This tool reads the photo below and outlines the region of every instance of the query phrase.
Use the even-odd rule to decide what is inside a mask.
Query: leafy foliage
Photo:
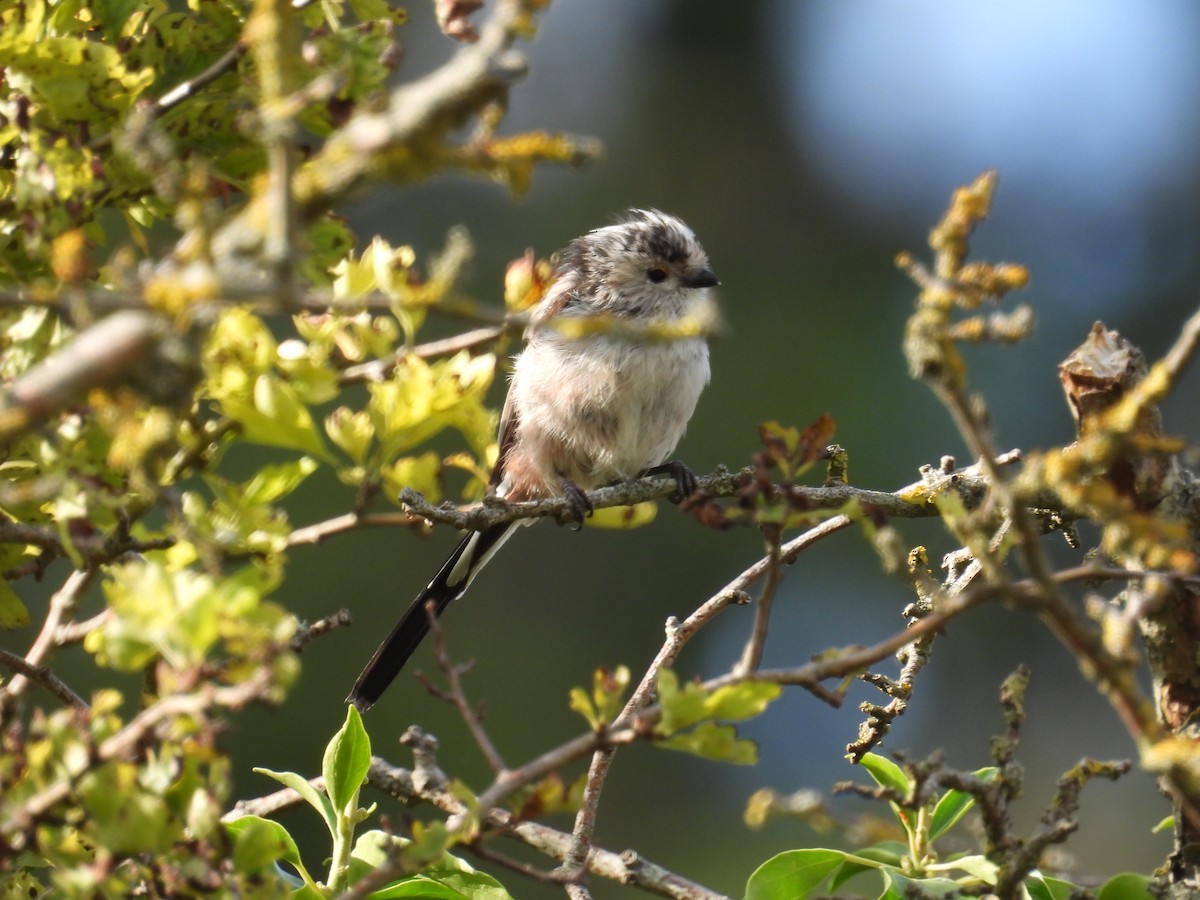
[[[762,449],[732,489],[729,509],[703,494],[688,501],[694,516],[715,528],[746,524],[764,533],[773,591],[785,529],[859,521],[885,561],[919,596],[899,680],[867,672],[856,648],[833,651],[792,675],[768,677],[749,661],[718,683],[684,682],[657,661],[631,697],[629,669],[604,670],[567,700],[589,732],[529,765],[519,785],[493,751],[494,785],[478,797],[414,750],[421,800],[442,799],[450,818],[411,822],[404,837],[385,828],[356,832],[373,810],[358,805],[373,763],[369,738],[355,708],[326,748],[319,786],[295,773],[262,770],[316,810],[330,834],[330,869],[319,878],[285,827],[266,817],[228,814],[231,764],[217,741],[228,714],[252,703],[282,704],[299,668],[295,650],[330,622],[302,628],[279,598],[293,546],[369,522],[405,488],[432,500],[480,497],[495,459],[496,412],[485,403],[510,333],[547,290],[551,267],[531,254],[510,265],[503,289],[510,320],[475,338],[420,344],[431,313],[476,311],[457,286],[473,250],[466,232],[452,228],[442,251],[427,258],[378,238],[361,243],[335,211],[352,189],[385,179],[403,185],[451,171],[485,175],[521,192],[542,162],[577,164],[592,152],[585,143],[542,132],[497,136],[514,67],[507,45],[532,34],[544,0],[499,1],[484,29],[470,20],[479,3],[436,3],[445,33],[469,44],[433,79],[391,87],[405,15],[384,0],[186,0],[23,0],[0,7],[0,379],[0,629],[26,629],[34,619],[24,597],[28,583],[66,569],[25,655],[5,654],[0,703],[0,876],[7,894],[328,897],[356,887],[374,897],[507,898],[508,890],[449,851],[474,845],[486,826],[512,835],[528,816],[578,812],[577,833],[547,850],[569,869],[588,861],[599,765],[568,785],[557,769],[634,739],[736,765],[756,762],[758,748],[733,726],[762,712],[787,684],[816,685],[863,676],[892,697],[887,707],[866,706],[870,721],[856,750],[900,830],[856,851],[798,848],[769,859],[749,879],[746,896],[759,900],[833,892],[870,870],[881,876],[883,897],[991,891],[1057,900],[1075,891],[990,835],[984,853],[945,852],[938,843],[974,808],[1015,792],[1007,760],[935,787],[928,770],[869,754],[906,701],[940,617],[954,616],[961,594],[932,582],[923,548],[904,549],[875,501],[913,499],[875,493],[872,503],[845,496],[847,458],[826,415],[803,430],[771,421],[760,427]],[[1029,309],[984,318],[977,309],[1028,282],[1023,266],[965,262],[969,232],[987,212],[996,179],[987,175],[961,191],[933,234],[934,272],[903,254],[899,262],[922,290],[904,342],[911,369],[947,402],[989,480],[981,510],[930,472],[910,505],[936,511],[999,596],[1037,603],[1114,703],[1181,802],[1195,792],[1193,748],[1156,727],[1137,691],[1128,614],[1107,612],[1102,640],[1057,605],[1047,565],[1032,589],[1002,571],[1008,554],[1037,544],[1023,512],[1049,488],[1104,525],[1104,548],[1133,569],[1166,567],[1161,584],[1193,573],[1195,535],[1167,481],[1177,443],[1162,435],[1154,405],[1171,383],[1163,368],[1122,392],[1075,447],[1041,454],[1012,486],[997,474],[979,403],[967,397],[961,341],[1014,340],[1029,332]],[[322,469],[343,485],[346,517],[301,529],[289,517],[289,499]],[[95,667],[83,698],[50,667],[54,652],[79,649]],[[1119,767],[1085,761],[1060,784],[1064,810],[1089,777],[1119,775]],[[647,341],[708,334],[714,323],[705,318],[631,334]],[[1117,875],[1097,892],[1105,900],[1146,896],[1142,876]],[[655,515],[652,502],[598,514],[608,525],[640,525]],[[800,480],[822,459],[833,503],[818,504]],[[567,320],[563,333],[580,338],[624,324],[605,318]],[[693,620],[748,598],[740,587],[703,604]],[[459,686],[449,692],[483,746],[487,741]],[[632,883],[651,868],[605,858]],[[105,609],[82,618],[93,585]],[[672,621],[664,651],[686,627]],[[1105,479],[1128,468],[1130,486]],[[1118,344],[1100,327],[1094,343]]]
[[[21,629],[32,621],[22,585],[65,559],[72,569],[21,670],[0,686],[0,718],[7,747],[0,765],[0,879],[33,895],[52,886],[68,895],[125,896],[156,883],[173,895],[210,891],[273,897],[292,892],[273,867],[282,860],[303,878],[300,894],[326,891],[303,870],[294,841],[275,823],[247,818],[223,830],[217,824],[228,797],[228,762],[214,742],[226,709],[283,700],[299,669],[294,648],[307,634],[273,596],[284,582],[295,531],[287,501],[315,472],[326,467],[346,486],[345,505],[364,518],[407,486],[438,501],[449,489],[477,498],[494,461],[496,414],[484,401],[499,362],[489,343],[427,355],[414,348],[428,312],[452,296],[472,249],[465,231],[452,230],[442,253],[420,260],[412,249],[376,239],[361,247],[334,210],[337,196],[313,196],[303,161],[340,146],[348,124],[387,106],[405,13],[384,0],[326,0],[311,4],[145,0],[30,0],[0,7],[0,375],[12,388],[0,401],[0,628]],[[402,143],[357,154],[363,177],[409,180],[453,168],[507,174],[525,184],[538,160],[578,161],[579,152],[567,139],[538,134],[471,154],[435,133],[406,165]],[[323,814],[337,837],[335,886],[393,852],[395,839],[378,832],[347,844],[370,746],[355,717],[330,747]],[[87,699],[42,670],[56,646],[80,645],[100,669]],[[502,896],[488,878],[438,852],[424,858],[440,874],[425,878],[457,896]],[[142,675],[141,712],[124,722],[108,672]],[[106,602],[103,615],[64,637],[93,584]],[[495,90],[467,99],[455,121],[482,115],[496,125]],[[526,305],[546,286],[547,264],[531,259]],[[281,172],[297,174],[281,215],[270,214]],[[69,708],[27,715],[45,687]],[[254,444],[272,454],[240,455],[235,476],[229,451]],[[449,455],[430,444],[447,430],[458,436]],[[284,221],[286,263],[271,260]]]
[[[879,799],[886,799],[906,841],[882,840],[853,852],[831,849],[801,849],[782,852],[763,863],[748,879],[746,900],[791,900],[845,891],[844,884],[862,873],[875,872],[883,882],[879,900],[899,900],[911,896],[958,896],[996,888],[999,871],[997,864],[981,853],[954,852],[942,858],[934,845],[976,805],[974,796],[956,788],[933,794],[923,801],[916,797],[918,785],[897,763],[876,754],[867,754],[860,764],[880,788]],[[1034,869],[1022,880],[1023,895],[1036,900],[1062,900],[1079,894],[1081,887]],[[1149,900],[1148,878],[1128,873],[1109,878],[1096,895],[1114,900]],[[999,777],[999,770],[991,766],[973,774],[985,782]]]
[[[283,826],[269,819],[249,814],[233,820],[224,827],[235,839],[234,863],[241,859],[248,870],[261,870],[280,862],[286,863],[304,880],[293,896],[324,896],[346,890],[366,876],[381,870],[396,871],[397,877],[379,884],[369,895],[374,898],[425,897],[477,900],[507,900],[509,895],[495,879],[447,852],[452,837],[441,829],[427,829],[423,841],[406,840],[381,830],[365,831],[354,840],[354,829],[372,810],[358,808],[359,791],[366,778],[371,758],[370,742],[357,709],[350,706],[345,723],[327,746],[322,767],[324,791],[296,773],[256,769],[297,792],[324,820],[333,843],[329,877],[323,885],[315,882],[302,862],[294,840]]]

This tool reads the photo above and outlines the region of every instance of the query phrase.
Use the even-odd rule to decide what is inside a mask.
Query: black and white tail
[[[510,522],[469,534],[461,541],[430,583],[415,599],[377,650],[358,678],[347,699],[362,712],[369,710],[396,677],[429,631],[428,604],[432,603],[435,615],[440,616],[449,604],[465,592],[471,581],[520,523]]]

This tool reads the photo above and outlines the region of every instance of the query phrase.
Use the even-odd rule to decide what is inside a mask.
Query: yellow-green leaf
[[[699,723],[693,730],[673,735],[660,741],[661,745],[670,749],[679,750],[710,759],[733,764],[746,765],[756,764],[758,760],[758,747],[752,740],[738,738],[734,726],[718,724],[710,721]]]
[[[24,604],[6,581],[0,579],[0,628],[11,629],[22,627],[29,624],[30,618],[28,610]]]

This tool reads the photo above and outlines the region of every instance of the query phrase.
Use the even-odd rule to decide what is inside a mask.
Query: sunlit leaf
[[[271,778],[294,790],[323,817],[331,835],[337,835],[337,820],[333,807],[327,794],[318,790],[306,779],[296,773],[276,771],[261,767],[254,767],[253,771]]]
[[[273,503],[289,495],[310,475],[318,468],[318,463],[307,457],[301,457],[293,461],[265,466],[257,471],[251,479],[243,484],[241,490],[243,503],[250,505],[264,505]]]
[[[356,707],[349,705],[345,722],[327,746],[324,756],[322,769],[326,784],[326,790],[335,811],[340,815],[346,813],[350,804],[354,802],[369,770],[371,757],[370,740],[363,726],[361,716]]]
[[[898,765],[891,760],[874,753],[867,753],[859,763],[880,786],[890,788],[905,797],[911,791],[911,783],[908,777]]]
[[[1079,888],[1072,883],[1045,875],[1035,870],[1021,882],[1032,900],[1067,900],[1079,892]]]
[[[760,714],[780,693],[780,686],[774,683],[749,681],[722,687],[710,692],[698,684],[691,683],[680,686],[674,673],[664,669],[659,673],[658,692],[662,713],[655,731],[664,735],[672,734],[704,719],[742,720]]]
[[[659,741],[661,746],[694,754],[711,760],[740,765],[752,765],[758,762],[758,747],[754,741],[738,738],[734,726],[707,721],[703,721],[688,731],[676,733]]]
[[[233,859],[235,867],[242,871],[251,871],[264,868],[279,860],[285,860],[299,871],[303,868],[297,846],[288,831],[277,822],[256,816],[243,816],[226,824],[225,828],[234,839],[234,852]]]
[[[758,867],[748,880],[745,895],[746,900],[802,900],[813,892],[846,859],[846,854],[840,851],[826,849],[789,850],[771,858]]]
[[[845,882],[856,875],[868,871],[872,871],[885,867],[899,868],[909,849],[907,845],[898,841],[884,841],[873,845],[856,850],[853,857],[848,857],[829,879],[828,888],[831,892],[835,891]]]
[[[973,807],[975,800],[972,795],[962,791],[951,789],[941,796],[934,808],[929,827],[931,839],[936,839],[951,828]],[[999,771],[996,767],[988,767],[974,772],[977,778],[986,781],[991,781],[998,777]]]

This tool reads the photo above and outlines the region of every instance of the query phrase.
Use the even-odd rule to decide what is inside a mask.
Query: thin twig
[[[29,666],[37,669],[45,665],[53,649],[58,645],[57,638],[60,628],[71,621],[75,611],[95,576],[96,570],[89,568],[73,571],[60,588],[50,599],[48,611],[41,630],[23,659]],[[0,718],[6,717],[13,703],[28,688],[30,681],[26,676],[18,674],[0,689]]]
[[[503,867],[533,880],[553,884],[562,883],[568,879],[560,869],[547,871],[511,858],[493,850],[481,841],[475,841],[467,845],[468,849],[481,859]]]
[[[674,619],[668,621],[666,639],[606,737],[594,750],[585,784],[583,801],[576,817],[571,849],[564,863],[564,872],[568,874],[582,867],[592,840],[600,795],[617,747],[607,739],[624,724],[636,719],[654,700],[659,672],[671,666],[691,636],[729,604],[746,602],[746,587],[765,576],[769,579],[762,592],[768,606],[776,588],[782,562],[790,563],[805,549],[817,541],[852,524],[852,519],[843,515],[826,520],[781,547],[777,541],[770,545],[766,556],[745,570],[731,583],[707,600],[682,623]],[[923,507],[933,507],[932,499],[938,492],[952,488],[962,490],[978,470],[978,465],[959,472],[927,473],[926,478],[893,494],[873,493],[892,500],[899,496],[912,497]],[[526,771],[502,772],[481,798],[483,809],[497,802],[521,784]],[[743,665],[734,669],[741,676],[750,676],[761,661],[761,642],[765,637],[765,612],[762,621],[756,621],[756,635],[761,630],[755,659],[747,666],[748,657],[743,655]],[[713,495],[738,483],[726,479],[721,472],[701,479],[701,488]],[[837,705],[841,698],[826,691],[816,679],[804,685],[822,700]],[[596,491],[588,496],[600,506],[612,500]],[[1019,457],[1015,451],[998,458],[1003,465]],[[841,488],[826,489],[837,491],[842,504],[847,502]],[[534,765],[543,765],[547,760],[538,760]]]
[[[751,633],[740,660],[735,666],[735,670],[743,674],[748,674],[758,669],[761,664],[768,631],[768,625],[772,603],[782,576],[780,533],[777,528],[763,528],[767,546],[765,579],[755,606],[755,615]]]
[[[316,523],[295,529],[287,539],[288,548],[305,545],[317,545],[332,537],[362,528],[379,527],[411,527],[420,523],[421,519],[407,512],[357,514],[347,513]]]
[[[579,809],[576,814],[571,843],[560,870],[564,878],[582,889],[583,884],[578,884],[579,877],[586,871],[588,857],[594,844],[595,828],[600,797],[616,750],[615,746],[607,745],[598,748],[593,754],[586,777]],[[576,896],[571,893],[571,885],[567,889],[568,896]]]
[[[131,378],[135,372],[144,371],[151,362],[159,362],[175,371],[179,367],[162,356],[172,334],[172,327],[162,316],[146,311],[127,310],[110,315],[76,335],[68,342],[17,378],[0,395],[0,444],[6,444],[70,406],[96,387],[120,383]]]
[[[353,624],[350,612],[343,608],[332,614],[300,628],[289,643],[289,648],[295,652],[301,651],[308,643],[333,631]]]
[[[390,370],[401,360],[408,356],[424,359],[433,359],[451,355],[466,350],[475,350],[496,342],[507,330],[518,330],[513,326],[487,326],[447,338],[428,342],[410,347],[402,347],[387,357],[376,359],[347,368],[339,375],[342,384],[379,381],[385,378]]]
[[[791,489],[799,502],[805,502],[810,509],[837,509],[856,502],[888,517],[905,518],[927,518],[941,515],[936,500],[942,494],[954,492],[968,508],[977,504],[987,493],[989,482],[979,462],[966,468],[950,472],[927,472],[923,479],[892,492],[871,490],[847,485],[813,487],[797,486]],[[417,491],[403,490],[400,499],[412,515],[464,531],[484,530],[494,525],[526,518],[551,517],[562,518],[572,516],[575,508],[566,497],[552,497],[536,501],[508,502],[490,497],[481,504],[464,509],[445,504],[436,506],[425,500]],[[588,501],[596,509],[635,504],[669,497],[679,489],[672,477],[653,476],[606,486],[587,492]],[[732,472],[720,466],[714,472],[698,479],[698,489],[713,497],[733,497],[751,474],[749,469]],[[782,562],[791,562],[808,543],[851,524],[850,518],[834,516],[782,547]],[[1019,452],[1015,450],[996,456],[994,466],[1007,466],[1021,459]]]
[[[68,705],[85,710],[89,708],[88,704],[60,678],[47,667],[31,665],[25,658],[5,650],[0,650],[0,664],[47,689],[53,695]]]
[[[620,884],[636,886],[650,893],[676,900],[726,900],[725,896],[689,880],[628,851],[619,854],[599,847],[593,847],[587,859],[587,872]],[[464,811],[463,802],[446,787],[448,779],[429,778],[433,786],[417,791],[411,773],[374,756],[368,775],[368,784],[403,803],[410,804],[420,799],[429,802],[451,815],[459,815]],[[484,826],[503,835],[519,841],[550,858],[561,861],[567,857],[572,840],[571,835],[539,823],[517,820],[507,810],[494,809],[482,814]],[[559,880],[551,874],[551,880]]]
[[[950,621],[986,601],[1004,598],[1033,604],[1039,600],[1038,584],[1032,578],[1006,584],[977,584],[955,597],[951,598],[937,611],[870,647],[849,649],[841,653],[818,659],[799,667],[780,669],[762,669],[748,677],[732,672],[704,681],[701,686],[707,691],[751,681],[793,685],[809,689],[823,681],[842,678],[862,672],[924,635],[944,628]],[[657,707],[648,702],[637,709],[631,708],[641,697],[654,697],[640,686],[623,711],[610,727],[599,733],[590,732],[569,740],[521,766],[500,775],[478,799],[481,810],[493,807],[521,788],[607,745],[629,744],[646,735],[659,715]],[[1063,583],[1100,578],[1135,580],[1160,577],[1173,578],[1169,573],[1126,570],[1107,567],[1082,566],[1055,573],[1056,581]],[[678,646],[669,641],[656,659],[672,659]],[[721,605],[718,593],[692,615],[700,614],[707,604]]]
[[[139,108],[139,112],[150,120],[156,119],[194,95],[221,76],[233,70],[246,49],[243,44],[237,43],[203,71],[171,88],[154,101]],[[110,132],[96,138],[91,144],[91,149],[96,150],[104,149],[112,144],[114,134]]]
[[[59,627],[55,635],[55,643],[59,648],[83,641],[89,633],[102,625],[109,616],[109,610],[105,610],[83,621],[71,622],[66,623]]]
[[[483,725],[480,715],[471,705],[466,695],[461,676],[471,667],[455,665],[449,657],[446,646],[444,631],[440,626],[433,602],[426,603],[426,612],[429,623],[435,657],[438,666],[445,676],[448,684],[448,691],[437,691],[432,684],[426,681],[427,688],[433,690],[436,696],[449,702],[456,708],[492,771],[498,773],[506,770],[507,766]]]
[[[1176,341],[1164,356],[1155,364],[1154,369],[1158,370],[1168,386],[1176,384],[1185,369],[1200,348],[1200,311],[1197,311],[1185,322]]]

